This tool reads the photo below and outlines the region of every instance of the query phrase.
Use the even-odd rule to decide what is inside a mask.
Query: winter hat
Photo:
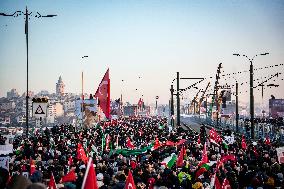
[[[97,179],[98,181],[102,181],[103,179],[103,175],[104,174],[101,173],[97,174]]]

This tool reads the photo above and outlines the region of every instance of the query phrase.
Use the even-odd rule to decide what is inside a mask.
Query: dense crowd
[[[283,174],[284,170],[283,163],[279,165],[276,150],[279,144],[273,142],[253,141],[246,139],[246,148],[242,146],[243,138],[235,136],[235,143],[227,145],[220,142],[210,142],[209,136],[201,136],[191,130],[185,130],[181,127],[177,127],[170,131],[167,126],[167,119],[163,118],[137,117],[131,117],[109,122],[101,122],[91,128],[78,129],[71,125],[62,125],[40,131],[35,132],[27,138],[19,136],[15,138],[13,142],[14,152],[10,156],[9,170],[0,167],[0,188],[14,189],[19,188],[45,188],[52,173],[58,188],[74,189],[81,188],[86,167],[86,162],[78,151],[78,146],[83,147],[86,156],[93,158],[97,181],[95,181],[100,189],[110,188],[117,189],[124,189],[129,170],[131,170],[136,187],[140,189],[144,188],[154,189],[179,188],[190,189],[213,188],[226,187],[221,185],[226,180],[232,189],[243,188],[284,188]],[[169,166],[164,163],[167,158],[179,155],[184,150],[182,165]],[[76,180],[65,182],[62,178],[71,171],[75,171]],[[236,158],[223,161],[224,157],[229,156]],[[205,156],[209,157],[208,161],[203,163]],[[207,166],[201,165],[206,162]],[[26,177],[22,174],[28,173]]]

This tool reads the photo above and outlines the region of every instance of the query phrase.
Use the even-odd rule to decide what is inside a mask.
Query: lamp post
[[[246,55],[241,55],[236,53],[232,55],[237,56],[242,56],[246,58],[250,63],[250,70],[249,68],[250,74],[250,114],[251,130],[251,138],[253,139],[255,138],[254,133],[254,100],[253,87],[254,89],[253,84],[253,64],[254,58],[261,55],[262,56],[268,55],[270,53],[264,53],[258,54],[254,56],[251,58],[250,58]]]
[[[29,97],[28,92],[28,87],[29,89],[28,82],[28,61],[29,63],[28,54],[28,24],[29,16],[32,16],[32,12],[29,12],[27,8],[27,6],[25,12],[20,11],[16,11],[12,14],[0,13],[0,16],[6,16],[17,17],[23,15],[25,16],[25,26],[26,44],[26,48],[27,58],[26,56],[27,67],[26,74],[27,72],[26,81],[26,88],[27,86],[26,93],[26,137],[28,137],[28,131],[29,129],[28,120],[29,122],[28,117],[29,117],[28,112],[29,111],[28,102]],[[49,17],[54,17],[58,15],[42,15],[38,12],[37,11],[34,17],[36,18]]]
[[[236,116],[235,114],[236,118],[235,116],[236,122],[236,131],[238,134],[239,130],[239,114],[238,99],[238,83],[236,80],[236,107],[235,105]]]
[[[180,80],[179,76],[179,72],[177,72],[177,95],[176,93],[177,99],[177,126],[180,126],[180,95],[179,97],[180,93],[179,90],[180,92],[179,85],[179,78]]]
[[[174,127],[174,118],[173,120],[174,112],[174,97],[173,99],[174,93],[174,89],[172,84],[171,86],[171,90],[170,88],[171,96],[170,104],[171,110],[170,109],[171,121],[171,126]]]
[[[83,68],[81,74],[81,80],[82,92],[82,96],[81,111],[81,126],[83,129],[83,122],[84,124],[83,119],[83,115],[84,101],[84,79]],[[88,58],[88,56],[82,56],[82,59]]]
[[[155,97],[156,101],[156,105],[155,110],[156,108],[156,113],[158,116],[158,106],[157,102],[159,98],[159,96],[157,96]]]

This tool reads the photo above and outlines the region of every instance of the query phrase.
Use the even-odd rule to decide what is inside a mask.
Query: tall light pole
[[[157,102],[159,98],[159,96],[157,96],[155,97],[156,101],[156,105],[155,110],[156,108],[156,113],[158,116],[158,106]]]
[[[180,126],[180,94],[179,90],[180,92],[179,83],[180,77],[179,76],[179,72],[177,72],[177,79],[176,77],[177,81],[177,92],[176,96],[177,100],[177,126]]]
[[[6,16],[17,17],[23,15],[25,16],[25,26],[26,44],[27,60],[26,58],[27,66],[26,74],[27,72],[26,85],[27,89],[26,90],[26,137],[28,137],[28,131],[29,129],[28,120],[29,122],[28,117],[29,117],[28,112],[29,110],[28,105],[28,101],[29,97],[28,92],[29,87],[28,84],[28,61],[29,63],[28,54],[28,26],[29,16],[33,16],[33,13],[28,11],[27,6],[25,12],[20,11],[16,11],[12,14],[0,13],[0,16]],[[35,18],[50,17],[54,17],[58,15],[42,15],[38,12],[36,12],[36,14],[34,16]]]
[[[250,63],[250,71],[249,69],[250,73],[250,114],[251,130],[251,138],[253,139],[255,138],[254,133],[254,100],[253,87],[254,89],[253,82],[253,64],[254,58],[261,55],[262,56],[268,55],[270,53],[264,53],[258,54],[254,56],[251,58],[250,58],[246,55],[241,55],[236,53],[232,55],[237,56],[242,56],[246,58]]]
[[[83,119],[83,115],[84,101],[84,81],[83,68],[81,74],[81,78],[82,92],[82,96],[81,111],[81,125],[83,129],[83,122],[84,124]],[[83,56],[82,59],[88,58],[88,56]]]

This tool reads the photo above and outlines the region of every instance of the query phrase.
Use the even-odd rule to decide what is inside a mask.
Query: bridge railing
[[[255,137],[258,139],[263,139],[268,136],[272,140],[279,140],[284,143],[284,126],[278,125],[274,125],[270,123],[257,123],[256,121],[255,126]],[[227,129],[228,128],[233,131],[236,132],[236,126],[235,122],[229,122],[219,121],[218,126],[216,121],[211,119],[207,117],[207,118],[196,116],[188,116],[187,119],[189,119],[194,122],[207,125],[215,128],[219,130]],[[249,120],[245,120],[241,119],[239,121],[239,130],[238,135],[243,135],[247,137],[250,137],[250,124]]]

